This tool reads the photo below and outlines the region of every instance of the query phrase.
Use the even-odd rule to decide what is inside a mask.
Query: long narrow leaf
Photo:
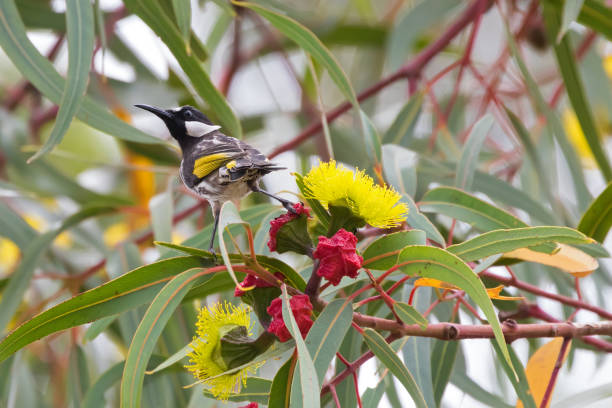
[[[405,274],[437,279],[453,284],[466,292],[482,310],[493,330],[496,341],[500,349],[500,359],[504,359],[508,364],[512,366],[500,324],[490,299],[481,280],[461,259],[450,253],[439,248],[423,246],[409,246],[401,252],[398,262],[407,264],[401,269]]]
[[[319,384],[323,383],[326,372],[341,344],[343,339],[351,324],[352,318],[352,308],[350,303],[342,299],[336,299],[328,304],[319,316],[310,330],[305,340],[306,346],[312,358],[313,362],[318,378]],[[302,399],[301,390],[297,385],[302,381],[299,369],[294,374],[291,397],[292,405],[299,404]]]
[[[577,228],[580,231],[598,241],[603,243],[612,225],[612,184],[610,182],[604,190],[591,204],[587,210],[583,215]]]
[[[4,295],[0,300],[0,328],[4,329],[9,322],[18,307],[34,273],[36,267],[43,254],[59,234],[86,219],[91,217],[96,216],[113,211],[114,207],[91,207],[83,210],[67,218],[60,227],[39,236],[29,244],[24,253],[23,258],[16,271],[12,274],[8,283],[4,291]]]
[[[158,339],[166,324],[189,290],[197,280],[209,280],[211,275],[203,275],[202,268],[193,268],[181,273],[168,282],[156,296],[147,310],[135,333],[129,348],[123,372],[120,397],[122,408],[140,407],[142,388],[146,367]]]
[[[13,0],[0,1],[0,45],[21,73],[46,97],[58,105],[61,101],[66,81],[59,75],[51,63],[41,55],[28,38],[23,23]],[[89,97],[85,97],[82,101],[76,116],[89,125],[104,132],[125,140],[143,143],[161,143],[161,141],[146,134],[129,125],[112,114]]]
[[[576,64],[573,50],[571,46],[569,37],[565,36],[559,43],[554,45],[554,49],[560,71],[563,78],[569,99],[578,119],[586,140],[598,166],[607,182],[612,181],[612,168],[609,161],[600,139],[600,133],[595,122],[589,100],[585,93],[583,82]],[[550,0],[542,1],[543,7],[543,14],[550,38],[555,38],[554,36],[559,30],[560,20],[560,16],[556,9],[550,4]]]
[[[43,146],[29,161],[35,160],[53,149],[62,139],[79,108],[87,89],[90,63],[93,55],[94,39],[94,15],[92,6],[89,0],[66,0],[66,18],[68,45],[68,69],[67,76],[69,80],[65,82],[65,88],[60,101],[58,114],[51,134]]]
[[[335,58],[317,37],[309,30],[298,22],[289,17],[277,13],[269,10],[259,5],[251,3],[234,1],[234,4],[251,9],[266,19],[275,27],[285,35],[296,43],[313,57],[319,63],[326,68],[330,76],[343,94],[353,105],[357,110],[359,106],[355,93],[346,75]]]
[[[422,393],[411,374],[396,353],[379,333],[369,328],[366,328],[363,335],[365,341],[368,347],[374,354],[402,384],[411,396],[415,405],[419,408],[428,408]]]
[[[470,191],[474,176],[474,173],[477,167],[479,154],[487,135],[493,124],[493,117],[487,114],[477,122],[473,127],[464,146],[460,160],[457,166],[455,185],[458,188]]]
[[[303,339],[295,319],[293,315],[287,290],[285,284],[282,287],[282,298],[283,302],[282,309],[283,319],[287,328],[293,337],[295,341],[297,348],[300,376],[300,386],[302,393],[302,398],[291,405],[293,407],[309,407],[316,408],[320,407],[320,403],[319,392],[320,388],[317,373],[310,353]]]
[[[21,348],[47,335],[99,319],[103,317],[120,313],[148,302],[154,297],[164,284],[177,274],[191,268],[212,266],[212,262],[204,260],[198,257],[187,256],[171,258],[138,268],[114,280],[78,295],[47,310],[21,325],[0,342],[0,362]]]
[[[227,133],[238,138],[243,137],[240,122],[220,92],[216,89],[209,76],[195,55],[188,55],[186,45],[180,32],[160,3],[156,1],[138,0],[125,0],[125,6],[136,14],[158,35],[170,50],[188,77],[191,83],[200,96],[207,102],[211,109],[210,115],[217,118]]]

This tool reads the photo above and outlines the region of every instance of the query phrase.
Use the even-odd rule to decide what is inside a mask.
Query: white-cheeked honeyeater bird
[[[193,107],[185,106],[166,110],[147,105],[140,104],[135,106],[153,113],[164,121],[172,137],[176,139],[182,151],[182,159],[180,167],[180,177],[187,188],[208,201],[211,206],[214,218],[214,226],[209,248],[214,254],[214,241],[219,221],[221,207],[225,201],[237,201],[251,192],[260,192],[278,201],[289,211],[294,212],[291,202],[260,189],[258,183],[261,177],[273,171],[285,169],[273,163],[255,148],[235,138],[226,135],[219,131],[220,126],[215,125],[202,113]]]

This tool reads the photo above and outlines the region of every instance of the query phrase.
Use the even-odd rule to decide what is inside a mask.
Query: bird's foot
[[[215,265],[217,265],[219,264],[218,260],[219,261],[217,256],[213,247],[211,247],[207,250],[211,253],[212,257],[212,260]]]
[[[285,200],[281,201],[281,203],[286,210],[290,213],[294,215],[298,215],[298,212],[293,207],[295,204],[289,201]]]

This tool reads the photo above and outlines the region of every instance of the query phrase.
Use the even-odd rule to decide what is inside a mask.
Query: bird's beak
[[[142,104],[137,104],[133,106],[149,111],[154,114],[163,120],[169,120],[173,119],[173,118],[170,113],[165,110],[153,106]]]

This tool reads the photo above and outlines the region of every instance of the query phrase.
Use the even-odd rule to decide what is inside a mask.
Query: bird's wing
[[[220,140],[217,138],[213,138],[199,142],[193,169],[193,173],[196,177],[203,178],[215,170],[225,165],[233,160],[246,156],[245,150],[237,143],[230,141]],[[227,139],[232,139],[238,142],[236,139],[227,137]]]
[[[284,169],[269,161],[263,154],[253,147],[239,140],[217,132],[212,137],[202,140],[197,147],[197,157],[194,163],[193,173],[196,177],[201,178],[206,176],[215,170],[225,165],[232,181],[240,178],[244,175],[251,169],[255,168],[265,173],[272,171]]]

